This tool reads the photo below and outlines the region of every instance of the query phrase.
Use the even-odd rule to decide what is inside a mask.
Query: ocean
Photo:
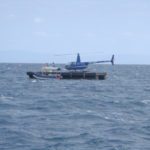
[[[37,80],[29,79],[25,72],[30,71],[39,71],[42,65],[42,64],[1,64],[0,65],[0,150],[150,150],[150,65],[117,65],[113,66],[109,65],[94,65],[91,69],[103,72],[107,72],[107,76],[106,80],[57,80],[53,79],[45,80]]]

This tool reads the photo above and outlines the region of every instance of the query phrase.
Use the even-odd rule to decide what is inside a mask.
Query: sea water
[[[150,148],[150,66],[142,65],[117,65],[113,66],[105,65],[94,65],[91,69],[101,72],[107,72],[107,76],[106,80],[57,80],[53,79],[47,80],[37,80],[29,79],[25,72],[30,71],[39,71],[42,65],[40,64],[0,64],[0,150],[149,150]]]

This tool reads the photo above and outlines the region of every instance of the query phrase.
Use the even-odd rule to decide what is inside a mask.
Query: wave
[[[11,96],[8,96],[0,95],[0,100],[11,100],[15,98]]]
[[[145,104],[150,104],[150,100],[146,99],[148,100],[142,100],[141,102]]]

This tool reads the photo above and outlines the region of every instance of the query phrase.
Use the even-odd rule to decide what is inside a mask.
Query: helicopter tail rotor
[[[111,62],[113,66],[114,64],[114,55],[113,53],[110,63]]]

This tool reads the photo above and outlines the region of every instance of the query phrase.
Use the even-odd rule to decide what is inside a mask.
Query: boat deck
[[[102,73],[90,72],[62,72],[60,73],[64,80],[65,79],[95,79],[100,80],[101,79],[102,80],[106,78],[106,73]]]
[[[106,79],[106,77],[107,73],[105,72],[101,73],[97,72],[81,72],[76,71],[72,72],[54,72],[49,74],[40,72],[27,72],[27,75],[31,78],[35,78],[35,75],[41,77],[45,77],[45,75],[47,75],[46,78],[48,78],[50,74],[54,74],[61,75],[62,79],[87,79],[92,80],[90,79],[102,80]]]

